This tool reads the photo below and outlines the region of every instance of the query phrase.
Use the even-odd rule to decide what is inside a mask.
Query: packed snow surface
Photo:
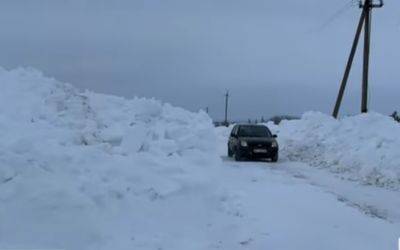
[[[303,115],[300,120],[282,121],[278,126],[268,123],[269,127],[279,135],[279,140],[283,156],[293,161],[302,161],[314,166],[326,168],[335,173],[341,174],[352,180],[358,180],[365,184],[397,189],[400,188],[400,124],[394,121],[391,117],[382,115],[377,113],[370,113],[347,117],[337,120],[325,114],[314,112],[310,112]]]

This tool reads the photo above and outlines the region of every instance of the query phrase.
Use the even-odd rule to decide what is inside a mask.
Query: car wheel
[[[271,159],[272,162],[277,162],[279,157],[277,152]]]
[[[228,157],[232,157],[233,155],[233,153],[228,144],[228,154],[227,152],[228,156]]]
[[[235,161],[242,161],[243,159],[241,155],[241,152],[238,150],[236,150],[234,154],[234,157]]]

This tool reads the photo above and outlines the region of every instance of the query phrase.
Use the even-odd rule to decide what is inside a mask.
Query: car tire
[[[227,153],[228,157],[232,157],[233,155],[233,153],[228,144],[228,151],[227,149],[228,152]]]
[[[277,162],[279,157],[277,152],[271,159],[271,162]]]
[[[241,152],[239,150],[235,150],[234,157],[235,161],[242,161],[243,159],[241,155]]]

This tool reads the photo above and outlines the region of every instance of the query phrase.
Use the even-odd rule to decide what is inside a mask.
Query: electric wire
[[[358,6],[358,1],[354,0],[351,0],[348,2],[335,12],[319,26],[316,28],[310,31],[309,33],[318,33],[322,31],[335,21],[337,19],[340,17],[347,11],[352,7],[353,7],[357,4]]]

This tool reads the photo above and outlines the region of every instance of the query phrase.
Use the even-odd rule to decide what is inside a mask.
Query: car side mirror
[[[238,138],[236,137],[238,136],[233,133],[232,132],[230,136],[234,138]]]
[[[273,138],[277,138],[278,136],[275,134],[272,135]]]

